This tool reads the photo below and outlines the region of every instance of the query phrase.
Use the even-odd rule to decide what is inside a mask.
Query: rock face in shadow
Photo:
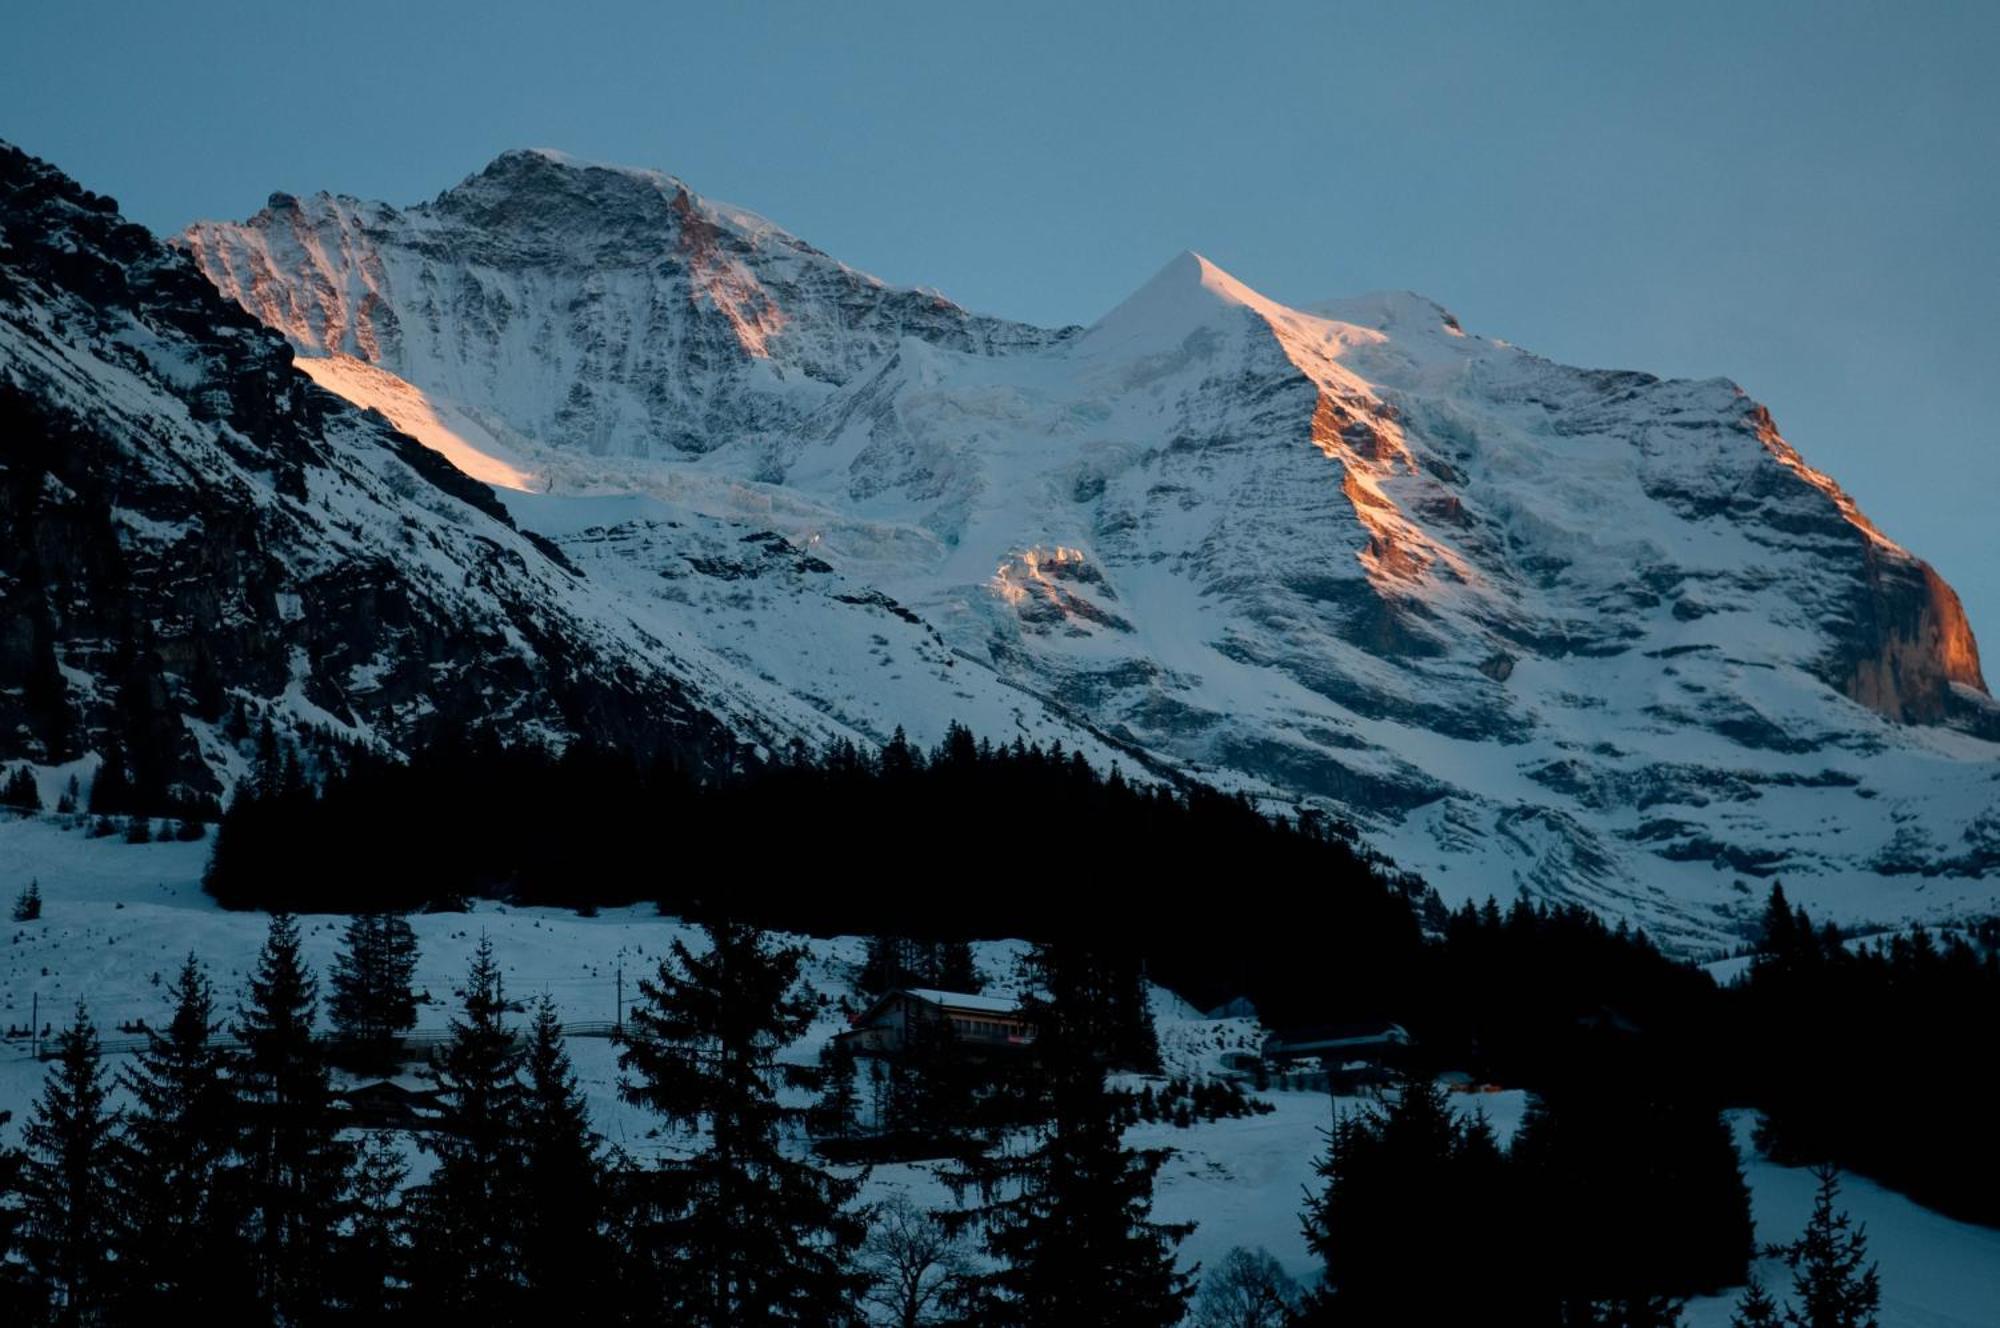
[[[308,762],[341,743],[402,748],[483,727],[559,740],[581,737],[712,763],[734,760],[736,738],[690,697],[670,658],[627,623],[588,611],[585,583],[517,529],[491,492],[374,416],[365,416],[296,374],[287,344],[218,294],[193,265],[46,164],[0,144],[0,757],[58,766],[95,753],[130,787],[121,809],[160,812],[208,808],[252,759],[266,722]]]

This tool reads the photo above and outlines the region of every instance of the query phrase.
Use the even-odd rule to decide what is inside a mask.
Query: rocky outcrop
[[[209,807],[250,757],[252,733],[266,723],[310,747],[354,743],[399,749],[483,725],[560,742],[580,736],[705,762],[734,760],[738,737],[691,698],[670,660],[618,619],[578,611],[582,582],[510,519],[493,495],[408,438],[314,387],[291,368],[291,347],[217,294],[191,264],[45,164],[0,144],[0,624],[0,757],[56,766],[94,756],[119,772],[132,808],[155,811]]]

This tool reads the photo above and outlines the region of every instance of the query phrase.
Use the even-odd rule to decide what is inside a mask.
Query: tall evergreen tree
[[[807,1031],[814,1009],[799,987],[801,948],[772,946],[755,927],[713,920],[704,925],[709,945],[699,954],[677,939],[653,979],[643,981],[621,1060],[624,1098],[701,1137],[702,1147],[689,1158],[662,1162],[650,1177],[643,1238],[667,1319],[696,1328],[851,1323],[861,1282],[851,1257],[863,1234],[863,1222],[850,1208],[859,1182],[836,1177],[785,1155],[780,1138],[803,1114],[779,1101],[780,1052]]]
[[[0,1322],[29,1323],[41,1308],[39,1296],[29,1280],[24,1263],[23,1234],[25,1196],[23,1190],[26,1155],[20,1148],[0,1146]],[[0,1111],[0,1127],[6,1127],[12,1119],[11,1112]]]
[[[562,1037],[561,1025],[553,1001],[545,995],[537,1006],[524,1059],[525,1080],[521,1127],[523,1215],[519,1269],[525,1285],[523,1312],[528,1322],[545,1325],[582,1323],[594,1316],[594,1292],[607,1279],[610,1254],[604,1231],[604,1161]]]
[[[340,1053],[358,1068],[385,1069],[393,1060],[398,1036],[416,1024],[416,1006],[411,987],[417,955],[417,942],[408,921],[398,913],[357,914],[349,920],[331,976],[328,1010]]]
[[[30,1273],[52,1323],[66,1328],[107,1322],[114,1292],[114,1251],[119,1242],[116,1202],[111,1183],[116,1124],[101,1069],[99,1037],[85,1007],[79,1002],[73,1022],[57,1038],[57,1056],[23,1136],[28,1152],[24,1173],[24,1246]]]
[[[420,1312],[482,1322],[511,1322],[518,1305],[521,1280],[519,1249],[523,1210],[521,1127],[523,1096],[517,1074],[521,1059],[513,1031],[506,1025],[504,986],[490,940],[482,937],[473,955],[465,983],[461,1014],[452,1021],[450,1040],[435,1058],[432,1073],[443,1111],[438,1128],[424,1144],[439,1161],[419,1200],[417,1276],[412,1290]]]
[[[1308,1203],[1304,1223],[1308,1244],[1325,1266],[1321,1285],[1307,1298],[1300,1320],[1306,1324],[1451,1321],[1487,1313],[1506,1323],[1550,1322],[1547,1306],[1534,1304],[1526,1284],[1534,1282],[1507,1230],[1494,1230],[1487,1215],[1512,1208],[1497,1147],[1482,1118],[1462,1119],[1436,1083],[1411,1077],[1387,1107],[1337,1115],[1318,1172],[1324,1186]],[[1456,1270],[1451,1278],[1433,1275],[1440,1266]]]
[[[1786,1328],[1876,1328],[1881,1296],[1879,1272],[1868,1256],[1865,1230],[1834,1205],[1839,1193],[1838,1168],[1823,1166],[1814,1169],[1817,1186],[1813,1210],[1802,1237],[1784,1252],[1794,1271],[1792,1303],[1785,1309]]]
[[[1730,1328],[1781,1328],[1782,1320],[1779,1307],[1760,1282],[1753,1277],[1737,1303],[1730,1320]]]
[[[168,991],[175,1006],[165,1032],[147,1031],[147,1047],[119,1077],[131,1104],[125,1116],[119,1159],[119,1189],[129,1231],[120,1276],[128,1315],[227,1318],[239,1311],[241,1251],[234,1244],[240,1216],[230,1207],[231,1191],[222,1181],[228,1167],[234,1119],[229,1054],[211,1044],[219,1027],[211,983],[191,953]]]
[[[409,1217],[401,1198],[409,1170],[402,1150],[393,1137],[378,1132],[361,1145],[354,1174],[351,1220],[340,1250],[334,1296],[346,1321],[373,1326],[394,1320],[405,1306],[408,1281],[411,1275]]]
[[[846,1043],[837,1039],[828,1042],[821,1052],[821,1089],[819,1097],[807,1120],[813,1134],[823,1138],[839,1138],[853,1133],[858,1123],[860,1101],[858,1092],[856,1059]]]
[[[894,990],[925,985],[920,944],[910,938],[885,934],[875,934],[867,937],[863,964],[857,982],[859,990],[870,995],[879,996]]]
[[[932,971],[930,985],[941,990],[964,993],[979,993],[983,987],[983,980],[978,971],[970,943],[963,940],[948,940],[936,944],[931,957]]]
[[[1653,1298],[1713,1293],[1743,1281],[1754,1246],[1749,1195],[1730,1128],[1715,1107],[1626,1078],[1608,1053],[1592,1066],[1593,1075],[1544,1094],[1532,1104],[1513,1143],[1512,1157],[1526,1219],[1548,1236],[1532,1257],[1547,1292],[1574,1317],[1589,1317],[1591,1305],[1612,1307],[1626,1319],[1645,1320]]]
[[[1164,1154],[1127,1149],[1122,1142],[1122,1110],[1105,1083],[1102,998],[1107,976],[1096,956],[1078,946],[1037,946],[1024,963],[1030,995],[1023,1004],[1033,1024],[1046,1115],[1033,1147],[1021,1154],[989,1157],[948,1176],[961,1199],[976,1193],[976,1203],[947,1218],[955,1228],[975,1227],[995,1267],[965,1281],[959,1298],[971,1321],[1000,1328],[1046,1328],[1085,1323],[1114,1323],[1139,1328],[1166,1328],[1182,1320],[1193,1280],[1176,1269],[1174,1247],[1191,1228],[1151,1220],[1152,1185]]]
[[[298,925],[288,914],[273,915],[236,1028],[243,1049],[236,1085],[241,1122],[239,1182],[246,1211],[251,1283],[264,1313],[274,1322],[289,1325],[315,1322],[325,1316],[339,1231],[344,1218],[351,1150],[339,1140],[331,1109],[328,1070],[314,1032],[318,985],[301,958]]]

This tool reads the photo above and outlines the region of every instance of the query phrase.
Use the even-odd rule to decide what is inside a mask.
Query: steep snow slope
[[[588,576],[543,537],[523,532],[486,486],[294,371],[292,348],[218,295],[189,262],[45,164],[0,144],[0,647],[0,763],[29,760],[56,789],[70,773],[85,782],[114,759],[143,811],[209,805],[242,772],[259,726],[400,750],[481,725],[558,745],[582,737],[720,766],[791,740],[885,739],[901,715],[814,688],[813,670],[779,657],[755,615],[770,607],[798,634],[825,630],[880,673],[879,695],[899,695],[917,737],[930,741],[959,713],[998,735],[1066,740],[1107,761],[1109,750],[982,666],[959,659],[879,592],[852,584],[763,526],[677,528],[671,552],[648,545],[651,516],[627,514],[611,576]],[[352,360],[315,366],[334,390],[387,412],[444,455],[482,474],[476,449],[494,444],[475,422]],[[589,523],[570,522],[581,561],[597,561]]]
[[[1525,888],[1639,917],[1690,945],[1721,935],[1772,874],[1837,916],[1897,919],[1991,907],[2000,849],[2000,720],[1957,598],[1931,570],[1874,528],[1735,385],[1566,368],[1474,335],[1422,297],[1393,293],[1290,309],[1187,253],[1088,331],[1046,333],[969,315],[934,297],[881,286],[751,215],[703,200],[667,176],[512,152],[431,203],[405,210],[334,197],[282,197],[244,224],[200,223],[180,240],[221,289],[288,335],[327,383],[429,414],[511,483],[555,496],[508,500],[518,520],[555,538],[603,583],[656,591],[653,569],[707,563],[718,541],[767,529],[851,582],[831,603],[747,569],[720,586],[697,575],[673,582],[720,649],[818,704],[880,724],[913,699],[887,686],[872,629],[844,628],[833,606],[885,596],[932,650],[979,664],[1123,745],[1220,783],[1335,808],[1454,898]],[[618,506],[586,532],[559,495],[645,494],[657,507]],[[736,621],[714,592],[757,599],[754,624]]]

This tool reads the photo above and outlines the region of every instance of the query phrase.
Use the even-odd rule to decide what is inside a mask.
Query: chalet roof
[[[905,989],[903,994],[943,1009],[995,1014],[1020,1014],[1020,1004],[1017,998],[988,996],[931,989]]]

